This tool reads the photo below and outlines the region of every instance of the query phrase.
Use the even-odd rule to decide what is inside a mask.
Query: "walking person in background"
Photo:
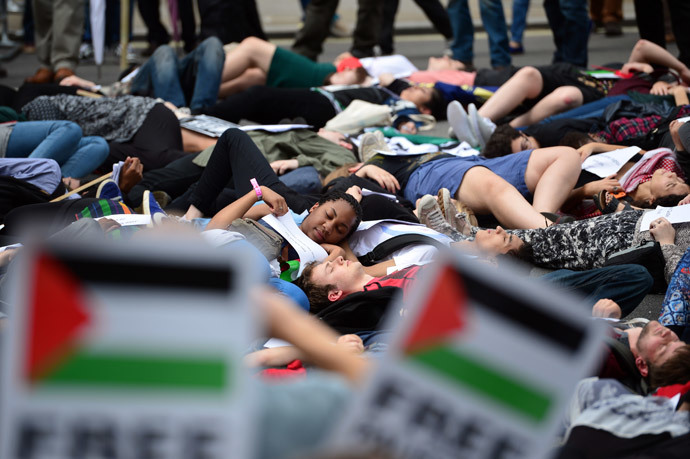
[[[588,54],[587,50],[590,28],[590,22],[586,0],[544,0],[544,7],[556,47],[553,58],[552,63],[566,62],[583,68],[587,66]]]
[[[480,0],[480,13],[484,27],[488,34],[491,65],[494,69],[509,67],[511,63],[511,58],[509,52],[509,43],[505,18],[502,4],[500,0]],[[453,58],[462,62],[468,70],[474,70],[473,59],[474,28],[467,0],[450,0],[448,6],[448,14],[452,25],[454,38],[450,46]]]
[[[424,13],[431,22],[438,33],[444,36],[445,39],[449,46],[453,36],[453,31],[447,11],[443,6],[439,0],[414,0],[417,5],[422,9]],[[384,0],[383,20],[379,37],[379,43],[382,54],[387,55],[394,53],[393,37],[394,25],[399,5],[399,0]]]
[[[531,0],[514,0],[513,3],[511,28],[510,31],[511,38],[509,44],[509,50],[510,54],[524,54],[523,38],[526,27],[526,22],[530,1]]]

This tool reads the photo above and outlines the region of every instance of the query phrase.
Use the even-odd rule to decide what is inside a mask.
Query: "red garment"
[[[280,380],[296,378],[302,378],[306,376],[306,370],[300,360],[294,360],[287,365],[286,368],[271,368],[263,370],[259,373],[260,377],[266,380]]]
[[[683,395],[690,390],[690,382],[683,384],[677,384],[658,388],[653,395],[671,398],[679,394]]]
[[[368,283],[363,288],[364,291],[375,290],[380,288],[389,286],[396,287],[403,289],[403,294],[405,294],[409,286],[416,280],[417,274],[422,267],[417,265],[413,265],[394,272],[394,273],[381,277],[375,278]]]

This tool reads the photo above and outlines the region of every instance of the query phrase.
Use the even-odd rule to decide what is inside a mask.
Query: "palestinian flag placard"
[[[394,337],[387,356],[333,438],[334,451],[352,444],[387,450],[396,457],[463,458],[503,457],[512,458],[538,458],[547,456],[565,406],[575,385],[596,359],[598,326],[587,317],[587,309],[572,299],[504,269],[498,270],[460,256],[434,267],[424,267],[423,277],[408,296],[409,302],[393,309],[407,308],[410,314],[404,319],[391,321]]]
[[[0,443],[0,457],[75,457],[75,450],[87,457],[97,457],[106,450],[118,453],[113,457],[135,457],[142,451],[151,451],[152,445],[138,443],[141,436],[157,438],[155,450],[168,451],[159,457],[170,457],[182,447],[221,459],[229,448],[246,455],[248,444],[246,404],[250,396],[241,367],[241,356],[254,331],[247,293],[248,287],[255,281],[245,253],[219,253],[196,240],[175,244],[129,243],[101,246],[52,244],[28,253],[16,273],[25,282],[18,282],[12,300],[12,325],[3,367],[2,416]],[[229,262],[243,259],[242,265]]]

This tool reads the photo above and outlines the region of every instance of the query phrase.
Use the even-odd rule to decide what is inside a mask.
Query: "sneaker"
[[[138,57],[131,44],[131,43],[127,45],[126,59],[128,63],[133,63],[138,61]],[[122,54],[122,47],[120,42],[114,47],[114,53],[116,57],[120,58]]]
[[[623,35],[622,27],[620,22],[605,22],[604,25],[605,32],[605,36],[610,37]]]
[[[417,215],[420,222],[429,228],[448,236],[455,241],[464,239],[445,219],[438,205],[438,203],[435,197],[430,195],[424,195],[417,204]]]
[[[340,17],[331,23],[329,31],[330,35],[334,37],[341,38],[346,38],[352,36],[352,30],[344,22]]]
[[[473,234],[473,229],[477,227],[472,225],[470,218],[467,213],[463,212],[456,212],[452,217],[450,222],[453,227],[460,233],[464,236],[471,237]]]
[[[447,105],[447,118],[450,125],[456,138],[461,141],[466,141],[470,146],[475,147],[479,145],[477,135],[472,130],[467,112],[458,101],[453,101]]]
[[[384,134],[379,130],[366,133],[361,137],[359,149],[362,161],[366,162],[374,156],[380,151],[391,152],[390,148],[388,147]]]
[[[152,226],[160,224],[163,219],[167,218],[167,214],[165,212],[160,206],[156,200],[153,194],[149,190],[145,190],[143,196],[142,200],[143,214],[151,216],[151,224],[148,226]]]
[[[99,186],[96,193],[96,198],[101,199],[105,199],[123,202],[123,197],[121,191],[119,187],[115,181],[111,179],[107,179],[102,182]]]
[[[86,61],[90,60],[94,58],[94,50],[92,44],[87,42],[85,42],[80,45],[78,56],[80,61]]]
[[[475,134],[477,134],[477,138],[480,148],[483,149],[497,126],[490,120],[478,114],[476,106],[472,103],[468,107],[468,114],[470,122],[470,126],[472,127]]]
[[[454,206],[452,205],[449,190],[446,188],[441,188],[437,194],[437,202],[442,214],[444,217],[444,219],[452,225],[452,218],[456,211]]]

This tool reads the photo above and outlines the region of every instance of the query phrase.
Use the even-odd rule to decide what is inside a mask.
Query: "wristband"
[[[252,185],[257,196],[258,201],[262,201],[263,197],[262,192],[256,178],[251,178],[250,181],[251,185]]]

